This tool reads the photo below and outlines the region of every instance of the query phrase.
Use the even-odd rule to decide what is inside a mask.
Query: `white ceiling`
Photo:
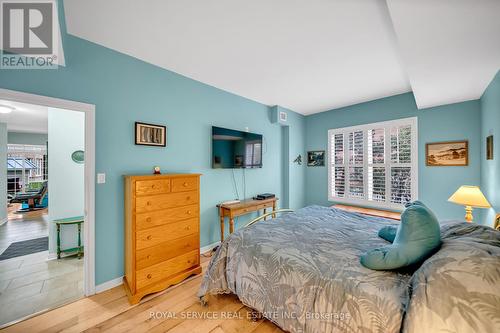
[[[69,33],[116,50],[205,83],[268,105],[280,105],[303,114],[310,114],[414,90],[419,108],[428,106],[479,98],[486,85],[500,67],[500,31],[497,8],[500,0],[388,0],[388,4],[382,0],[218,0],[206,1],[184,0],[151,0],[147,2],[115,0],[65,0],[66,21]]]
[[[419,108],[423,108],[480,98],[485,89],[500,68],[500,0],[388,0],[388,5],[407,73]]]
[[[0,114],[0,122],[7,123],[7,128],[8,132],[16,132],[39,133],[47,134],[48,130],[48,107],[23,103],[13,102],[12,101],[0,100],[0,105],[6,105],[14,107],[16,109],[8,114]]]

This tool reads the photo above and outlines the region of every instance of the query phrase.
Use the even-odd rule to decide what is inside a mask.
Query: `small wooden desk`
[[[225,216],[229,218],[229,223],[230,233],[234,233],[234,218],[240,216],[248,214],[256,211],[263,210],[265,215],[267,208],[272,208],[272,212],[276,210],[276,204],[279,198],[272,198],[270,199],[261,200],[249,199],[243,200],[239,203],[227,204],[221,204],[217,205],[219,211],[220,221],[221,237],[221,241],[225,240],[224,239]],[[271,215],[274,219],[275,214]]]
[[[81,246],[81,224],[84,223],[84,216],[79,216],[73,217],[63,219],[53,220],[57,227],[57,258],[60,259],[62,252],[72,252],[77,251],[78,258],[81,258],[83,251],[83,246]],[[60,231],[62,225],[72,225],[77,223],[78,231],[78,246],[74,248],[66,249],[61,250],[61,246]]]
[[[340,204],[336,204],[331,207],[347,211],[352,212],[360,213],[366,215],[386,218],[400,221],[401,217],[401,213],[397,212],[390,211],[377,209],[367,208],[362,207],[345,205]]]

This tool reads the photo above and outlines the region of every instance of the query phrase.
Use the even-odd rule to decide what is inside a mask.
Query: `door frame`
[[[74,111],[85,112],[85,145],[84,149],[85,153],[84,173],[85,177],[84,214],[84,247],[85,251],[84,260],[84,288],[85,296],[89,296],[95,294],[95,105],[91,104],[56,98],[0,88],[0,99],[17,102],[26,103]]]

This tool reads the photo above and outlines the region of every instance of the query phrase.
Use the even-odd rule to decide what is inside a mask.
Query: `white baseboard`
[[[201,248],[200,249],[200,253],[202,254],[210,251],[217,246],[219,246],[221,242],[219,241],[208,245]]]
[[[8,218],[7,217],[1,220],[0,221],[0,226],[4,224],[8,221]]]
[[[122,283],[123,285],[123,276],[116,278],[105,282],[99,285],[96,285],[95,290],[96,294],[97,294],[121,285]]]

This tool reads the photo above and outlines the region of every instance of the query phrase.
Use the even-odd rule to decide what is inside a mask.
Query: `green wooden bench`
[[[57,229],[57,258],[60,259],[61,257],[61,253],[72,252],[77,251],[77,255],[79,260],[83,254],[83,247],[81,244],[81,226],[84,221],[84,216],[77,216],[75,217],[66,218],[62,219],[58,219],[53,221],[56,225]],[[73,225],[76,224],[78,228],[78,246],[74,248],[65,249],[61,249],[61,238],[60,236],[61,226],[66,225]]]

